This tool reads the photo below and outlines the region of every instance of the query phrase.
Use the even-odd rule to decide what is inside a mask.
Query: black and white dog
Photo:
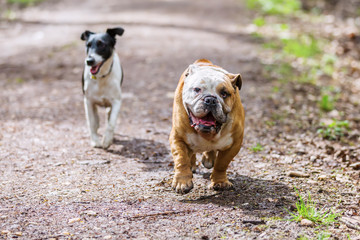
[[[85,110],[88,126],[90,130],[91,140],[91,145],[94,147],[101,147],[106,149],[112,144],[115,126],[122,102],[121,95],[121,86],[123,78],[123,72],[118,55],[114,50],[116,42],[116,35],[121,36],[125,30],[121,28],[112,28],[106,30],[106,33],[94,33],[86,30],[81,36],[81,40],[86,41],[86,50],[87,56],[85,60],[85,64],[82,81],[82,85],[83,89]],[[107,127],[101,141],[97,131],[99,127],[99,118],[97,110],[97,106],[106,107],[107,117]]]

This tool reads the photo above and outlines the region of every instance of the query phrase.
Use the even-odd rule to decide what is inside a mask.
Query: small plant
[[[320,109],[326,112],[329,112],[333,110],[334,109],[334,105],[335,101],[333,97],[327,94],[323,94],[321,97],[321,98],[319,102]]]
[[[325,139],[334,140],[338,140],[346,134],[347,134],[350,129],[349,123],[347,120],[343,121],[338,121],[334,120],[333,122],[327,125],[326,126],[323,122],[322,124],[322,128],[318,129],[317,132],[319,134]]]
[[[295,189],[299,198],[298,202],[296,204],[296,212],[289,212],[288,210],[289,213],[292,217],[291,221],[295,221],[299,222],[303,219],[307,219],[315,223],[315,224],[324,225],[329,225],[338,221],[335,219],[341,215],[342,214],[338,213],[333,213],[332,209],[325,211],[324,209],[318,210],[315,203],[311,198],[310,193],[309,193],[307,201],[304,201],[303,197],[299,194],[299,192]],[[324,238],[319,238],[322,239]]]
[[[257,152],[262,151],[264,148],[260,143],[257,143],[256,145],[250,148],[252,150],[250,151]]]

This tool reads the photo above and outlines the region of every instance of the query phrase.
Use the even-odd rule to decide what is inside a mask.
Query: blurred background
[[[105,1],[85,0],[0,0],[0,229],[2,235],[17,236],[21,233],[29,239],[73,236],[78,237],[107,237],[167,239],[171,237],[208,238],[309,239],[357,239],[360,226],[359,192],[360,170],[360,0],[109,0]],[[206,189],[210,173],[201,167],[196,174],[194,191],[185,196],[174,195],[170,187],[173,169],[168,140],[171,125],[172,103],[175,89],[181,73],[198,58],[205,58],[233,73],[242,73],[243,87],[240,93],[246,112],[246,127],[243,147],[227,172],[237,190],[217,194]],[[85,56],[84,43],[79,39],[83,31],[104,32],[107,27],[124,27],[125,34],[117,39],[116,49],[124,67],[123,102],[114,143],[107,151],[91,148],[84,115],[81,77]],[[331,223],[320,220],[310,228],[300,224],[303,215],[291,222],[282,221],[291,217],[286,209],[296,212],[296,200],[303,194],[313,198],[322,210],[334,213]],[[83,228],[68,224],[68,220],[78,216],[83,209],[83,202],[100,216],[95,218],[79,216]],[[134,213],[147,214],[158,209],[170,212],[170,217],[129,219]],[[260,225],[241,222],[243,218],[259,219]],[[174,214],[175,209],[188,209],[183,215]],[[104,118],[102,118],[100,133],[104,130]],[[177,229],[184,229],[187,235],[181,235]]]

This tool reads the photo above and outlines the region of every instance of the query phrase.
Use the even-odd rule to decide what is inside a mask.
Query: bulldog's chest
[[[190,133],[186,135],[186,140],[188,145],[194,152],[199,153],[203,152],[212,151],[224,150],[230,147],[233,143],[233,139],[230,132],[228,133],[218,137],[211,140],[208,140],[199,135],[195,133]]]

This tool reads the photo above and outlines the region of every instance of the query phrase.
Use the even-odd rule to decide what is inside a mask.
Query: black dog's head
[[[120,28],[115,28],[107,29],[105,33],[94,33],[87,30],[81,34],[81,40],[86,41],[86,47],[87,57],[85,61],[86,64],[91,67],[90,72],[94,75],[98,73],[103,63],[112,56],[113,52],[116,42],[116,35],[122,36],[124,29],[119,27]]]

